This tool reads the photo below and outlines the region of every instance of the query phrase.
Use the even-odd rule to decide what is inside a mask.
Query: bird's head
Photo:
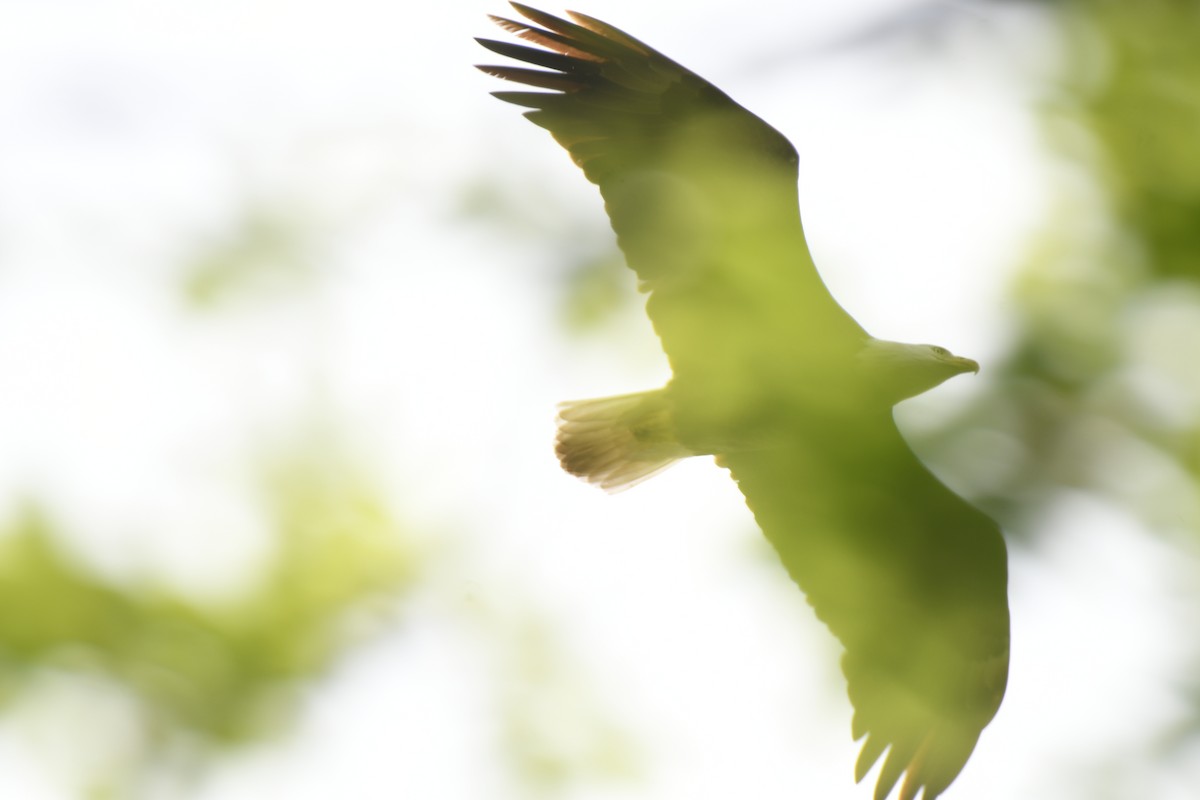
[[[936,345],[899,343],[871,338],[859,353],[859,358],[865,369],[866,377],[877,393],[891,405],[929,390],[951,377],[966,372],[978,373],[979,365],[976,361],[955,355],[945,348]]]

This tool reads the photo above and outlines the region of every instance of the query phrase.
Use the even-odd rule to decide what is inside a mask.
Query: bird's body
[[[845,646],[843,665],[854,710],[854,738],[865,737],[858,778],[890,747],[876,787],[876,800],[884,799],[903,773],[901,799],[934,798],[957,776],[1003,696],[1009,662],[1005,548],[996,524],[937,481],[914,456],[891,420],[892,405],[979,365],[934,346],[887,342],[870,337],[829,295],[812,262],[799,217],[796,152],[783,136],[703,79],[606,23],[570,11],[574,23],[513,3],[534,25],[493,17],[500,26],[545,49],[479,39],[486,48],[544,69],[486,66],[484,72],[549,91],[495,92],[499,98],[530,109],[525,116],[551,132],[600,190],[620,246],[648,296],[647,309],[672,366],[672,380],[661,390],[563,405],[557,449],[565,469],[611,490],[633,485],[686,455],[711,454],[732,473],[764,533],[818,614]]]

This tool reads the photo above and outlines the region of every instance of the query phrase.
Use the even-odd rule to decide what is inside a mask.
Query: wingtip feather
[[[645,55],[655,52],[649,46],[619,29],[592,16],[567,9],[566,14],[582,27],[607,39],[611,40]]]
[[[577,91],[582,88],[578,80],[561,73],[530,69],[522,67],[515,67],[492,65],[476,65],[480,70],[492,76],[538,88],[542,88],[562,92],[568,92]]]
[[[881,737],[873,736],[866,739],[855,766],[855,782],[860,783],[878,760],[887,747],[887,742]]]
[[[569,37],[551,30],[543,30],[527,23],[489,14],[489,19],[496,25],[522,39],[532,42],[559,54],[587,61],[602,61],[600,57],[582,48],[579,42],[572,41]]]
[[[881,770],[875,789],[874,800],[885,800],[911,762],[911,751],[899,748],[893,744]]]

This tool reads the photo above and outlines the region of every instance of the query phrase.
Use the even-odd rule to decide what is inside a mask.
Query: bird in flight
[[[784,136],[699,76],[606,22],[572,11],[568,20],[513,2],[523,21],[492,17],[498,25],[531,45],[479,38],[484,48],[529,66],[479,66],[485,73],[538,90],[496,91],[501,100],[526,108],[525,117],[549,131],[600,191],[620,248],[648,296],[646,308],[673,370],[668,385],[652,391],[561,405],[557,450],[565,470],[611,491],[629,487],[684,457],[709,454],[730,471],[763,532],[819,617],[841,642],[855,739],[864,742],[854,771],[859,782],[885,752],[874,800],[885,800],[903,775],[899,800],[936,799],[959,774],[1006,691],[1009,656],[1006,546],[996,523],[939,482],[913,454],[894,423],[892,406],[979,365],[938,346],[895,343],[871,337],[833,298],[814,269],[799,214],[797,152]]]

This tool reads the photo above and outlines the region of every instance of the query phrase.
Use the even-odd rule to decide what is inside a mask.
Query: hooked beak
[[[958,373],[971,372],[977,375],[981,367],[976,361],[964,357],[954,356],[951,361],[957,369]]]

